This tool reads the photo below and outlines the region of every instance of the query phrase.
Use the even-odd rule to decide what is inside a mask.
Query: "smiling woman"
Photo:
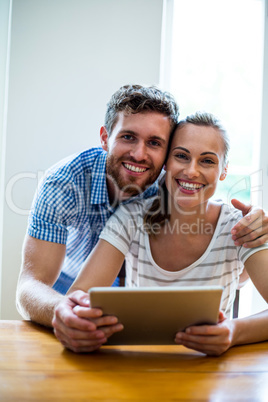
[[[117,274],[124,259],[126,260],[126,283],[127,287],[176,286],[221,286],[223,290],[218,321],[216,325],[204,325],[188,327],[185,332],[178,332],[175,336],[174,342],[210,355],[220,355],[234,345],[255,342],[268,339],[268,310],[254,317],[248,317],[244,320],[231,320],[232,308],[241,275],[250,276],[256,287],[267,303],[268,299],[268,276],[267,272],[268,244],[250,249],[234,244],[231,234],[231,230],[241,217],[242,212],[224,203],[216,202],[212,200],[218,181],[225,179],[228,145],[226,135],[214,117],[209,114],[198,114],[187,119],[178,125],[173,135],[166,163],[166,176],[160,187],[159,195],[145,201],[137,201],[119,206],[108,222],[100,235],[98,244],[89,256],[69,292],[84,291],[96,286],[110,286]],[[109,330],[101,341],[92,330],[91,337],[91,351],[97,349],[114,333],[123,330],[109,325]],[[77,306],[74,310],[79,318],[92,318],[94,308]],[[258,271],[254,270],[258,263]],[[157,232],[153,229],[157,226]]]
[[[181,208],[185,205],[189,208],[189,203],[195,205],[197,203],[201,205],[215,193],[218,180],[224,180],[226,176],[226,166],[224,166],[224,148],[222,139],[220,134],[213,127],[198,126],[191,124],[186,124],[176,130],[176,135],[172,142],[170,154],[166,166],[167,173],[166,184],[168,190]],[[175,138],[178,135],[180,139],[180,145],[176,146]],[[194,194],[196,197],[189,197]]]
[[[185,218],[186,226],[203,218],[210,207],[215,208],[209,199],[214,195],[219,180],[225,180],[227,173],[227,169],[229,145],[229,140],[227,134],[219,120],[210,114],[204,113],[198,113],[188,117],[180,122],[173,136],[170,147],[169,154],[165,167],[166,173],[165,180],[160,188],[160,197],[155,200],[151,209],[145,218],[145,222],[159,222],[164,225],[169,225],[171,220],[175,224],[179,220],[182,225]],[[155,210],[160,210],[155,214]]]

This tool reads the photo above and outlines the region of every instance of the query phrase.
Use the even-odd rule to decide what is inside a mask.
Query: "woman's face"
[[[219,131],[211,127],[205,126],[199,126],[188,123],[175,131],[166,165],[166,185],[169,192],[175,202],[174,204],[184,208],[192,208],[205,202],[215,193],[218,180],[225,180],[227,168],[223,168],[224,160],[224,145],[223,140]]]

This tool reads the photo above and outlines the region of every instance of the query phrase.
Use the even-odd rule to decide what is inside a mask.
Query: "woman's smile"
[[[205,185],[200,183],[188,181],[189,180],[177,179],[176,180],[181,192],[188,194],[192,194],[196,193],[202,189]]]

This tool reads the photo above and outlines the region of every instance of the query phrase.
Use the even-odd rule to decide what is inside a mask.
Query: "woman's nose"
[[[193,161],[190,162],[190,163],[185,166],[184,173],[187,177],[191,178],[198,177],[199,175],[199,171],[197,163],[196,163]]]

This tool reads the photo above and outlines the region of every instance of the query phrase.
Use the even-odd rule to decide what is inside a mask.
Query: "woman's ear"
[[[224,168],[221,174],[219,179],[222,181],[226,178],[228,170],[228,163],[227,163]]]
[[[100,130],[100,136],[101,144],[102,148],[106,151],[108,151],[108,134],[106,129],[105,126],[102,126]]]

